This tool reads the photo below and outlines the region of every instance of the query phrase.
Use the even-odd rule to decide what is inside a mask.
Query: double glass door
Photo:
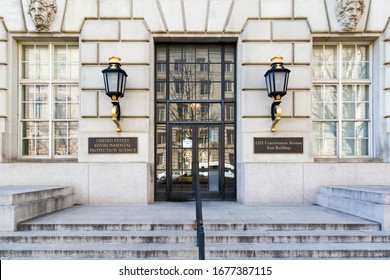
[[[205,125],[197,124],[195,125],[170,125],[169,130],[170,141],[169,144],[169,150],[171,160],[168,169],[168,198],[171,200],[180,199],[193,199],[196,185],[198,182],[202,195],[204,199],[221,199],[221,195],[224,191],[221,182],[225,168],[220,164],[223,160],[221,153],[221,125]],[[226,170],[228,175],[234,178],[233,168]]]
[[[220,200],[235,200],[236,194],[235,165],[236,167],[235,128],[236,119],[235,108],[235,46],[228,44],[156,44],[155,106],[155,200],[194,200],[195,185],[199,184],[203,199]]]

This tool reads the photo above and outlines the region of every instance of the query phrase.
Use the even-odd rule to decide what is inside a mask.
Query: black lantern
[[[268,94],[268,96],[273,98],[274,100],[271,106],[271,117],[273,122],[272,127],[272,132],[275,132],[275,126],[279,121],[281,117],[281,109],[279,106],[281,102],[281,98],[287,93],[287,88],[290,70],[283,67],[283,57],[275,57],[271,59],[271,69],[268,70],[264,76],[265,78]]]
[[[117,132],[121,132],[120,122],[119,124],[120,118],[120,106],[119,104],[120,98],[124,97],[125,87],[128,74],[120,67],[122,65],[120,64],[121,58],[112,56],[109,60],[109,64],[108,68],[107,68],[102,71],[104,80],[106,95],[110,97],[113,106],[112,109],[112,118],[114,122],[117,126]]]

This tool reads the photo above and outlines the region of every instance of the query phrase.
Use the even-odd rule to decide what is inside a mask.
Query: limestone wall
[[[20,180],[21,169],[38,174],[48,168],[53,172],[48,180],[77,186],[78,203],[144,203],[153,201],[154,127],[154,46],[156,42],[236,42],[237,52],[237,126],[238,198],[243,202],[279,203],[277,199],[265,193],[272,193],[277,175],[268,180],[260,180],[270,169],[272,174],[278,174],[282,165],[292,177],[308,166],[325,178],[329,173],[319,164],[314,162],[311,143],[312,132],[311,123],[311,52],[314,41],[370,41],[374,48],[373,66],[373,157],[377,163],[365,163],[371,167],[387,168],[390,156],[390,0],[366,0],[364,12],[355,32],[343,32],[335,16],[336,0],[111,0],[57,0],[57,13],[49,32],[37,32],[27,12],[28,0],[0,0],[0,162],[4,162],[0,174],[10,182],[28,183],[26,179]],[[77,161],[66,166],[64,170],[58,170],[62,163],[44,163],[37,161],[22,163],[18,155],[19,114],[18,47],[19,42],[38,42],[53,40],[71,40],[79,42],[80,54],[80,95],[79,150]],[[108,58],[113,55],[122,57],[123,69],[129,74],[125,96],[121,101],[122,127],[121,137],[138,137],[138,154],[102,155],[88,154],[88,137],[113,137],[117,136],[111,117],[111,102],[105,94],[101,71],[107,67]],[[276,55],[283,55],[286,66],[291,72],[288,94],[282,100],[282,121],[278,124],[276,133],[271,133],[270,107],[272,100],[267,96],[263,75],[269,68],[269,59]],[[304,154],[294,155],[261,155],[253,153],[253,137],[304,137]],[[314,181],[308,185],[304,182],[309,176],[301,176],[293,180],[295,187],[290,187],[284,184],[279,185],[279,192],[287,191],[287,197],[279,201],[285,203],[312,203],[312,195],[322,182]],[[107,178],[102,176],[105,167],[115,174],[115,188],[107,195]],[[122,200],[122,194],[137,193],[133,197]],[[343,181],[343,173],[335,173],[336,180]],[[357,170],[354,165],[344,165],[345,170]],[[73,174],[77,177],[82,176],[81,183],[73,179]],[[262,190],[258,191],[259,186],[252,183],[260,181]],[[65,171],[72,175],[62,178]],[[43,182],[38,178],[30,182]],[[356,182],[352,178],[344,183]],[[308,199],[302,193],[310,193]],[[301,188],[297,193],[294,188]]]

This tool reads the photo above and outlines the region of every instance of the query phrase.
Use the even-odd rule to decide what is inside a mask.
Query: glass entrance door
[[[169,151],[171,155],[171,159],[169,168],[168,187],[168,199],[173,200],[185,200],[194,198],[195,185],[198,181],[202,194],[202,198],[209,199],[221,199],[221,194],[223,190],[222,184],[220,184],[223,169],[220,164],[222,161],[220,152],[221,134],[221,126],[217,125],[172,125],[170,128],[170,143]],[[195,171],[195,165],[198,165],[198,172]]]
[[[203,199],[236,200],[236,181],[235,177],[236,155],[235,135],[236,121],[235,61],[235,46],[230,44],[156,44],[155,85],[155,200],[181,200],[194,199],[195,181],[199,182]],[[194,166],[198,167],[199,171],[194,175]]]

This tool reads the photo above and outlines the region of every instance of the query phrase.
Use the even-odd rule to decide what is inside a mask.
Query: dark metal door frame
[[[218,128],[218,141],[219,145],[218,150],[218,162],[220,163],[218,166],[218,192],[208,192],[202,191],[202,198],[208,200],[206,199],[219,200],[224,199],[224,146],[222,142],[223,128],[222,124],[210,124],[206,123],[202,124],[201,123],[193,124],[185,123],[187,124],[170,124],[167,129],[168,135],[168,158],[172,159],[172,133],[172,129],[176,127],[184,128],[188,128],[192,129],[191,133],[192,141],[192,158],[191,162],[193,162],[199,165],[199,144],[198,140],[199,136],[199,128],[208,128],[213,127]],[[200,180],[200,174],[192,171],[191,178],[192,186],[192,190],[189,192],[178,192],[172,191],[172,178],[173,174],[172,169],[172,160],[170,162],[167,166],[167,196],[168,200],[194,200],[195,192],[195,182]],[[194,170],[194,166],[192,166],[191,170]],[[208,156],[209,154],[209,147],[208,150]]]

